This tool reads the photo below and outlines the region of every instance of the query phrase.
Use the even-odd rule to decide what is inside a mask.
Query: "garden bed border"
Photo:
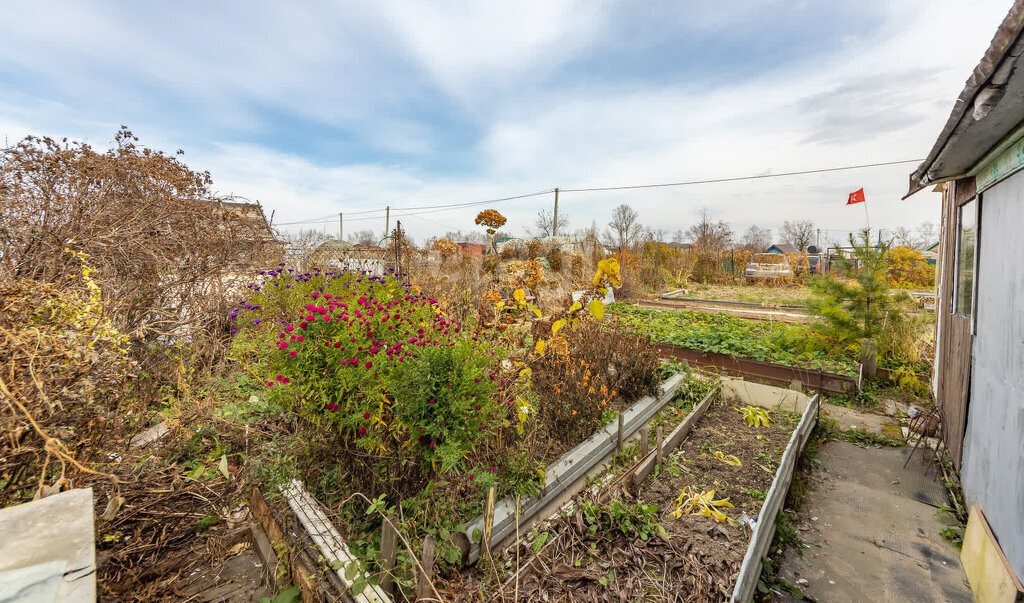
[[[811,432],[817,423],[820,395],[815,395],[808,404],[799,423],[793,432],[778,467],[775,477],[763,503],[748,546],[731,599],[735,603],[746,603],[752,600],[763,566],[763,560],[772,542],[775,532],[777,515],[782,508],[789,491],[799,458],[810,437]]]
[[[519,530],[528,530],[532,518],[555,502],[595,467],[615,452],[619,437],[619,423],[617,419],[599,429],[586,440],[575,447],[546,469],[545,487],[541,494],[532,497],[522,503],[518,518]],[[629,438],[670,402],[686,379],[684,373],[678,373],[661,383],[657,397],[645,396],[622,412],[622,436],[624,440]],[[491,540],[491,549],[496,548],[508,538],[514,536],[516,528],[516,497],[510,496],[498,502],[494,509]],[[471,565],[479,559],[481,552],[481,543],[473,538],[474,533],[484,534],[485,516],[481,516],[467,524],[465,531],[454,534],[455,544],[462,550],[464,565]]]

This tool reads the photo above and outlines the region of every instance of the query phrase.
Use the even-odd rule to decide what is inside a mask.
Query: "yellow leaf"
[[[544,354],[545,348],[545,341],[543,340],[538,340],[536,344],[536,351],[540,354]]]
[[[583,307],[581,303],[577,301],[573,303],[570,307],[568,311],[570,313],[572,313],[579,310]]]
[[[514,292],[513,297],[519,304],[525,302],[525,291],[522,289],[516,289]]]
[[[543,316],[542,312],[538,307],[531,304],[528,304],[529,307],[538,318],[542,318]]]
[[[605,312],[605,308],[603,303],[599,300],[593,300],[588,304],[588,309],[593,316],[599,320],[603,319]]]
[[[552,334],[553,336],[557,335],[558,331],[565,326],[567,320],[563,319],[554,322],[552,326]]]
[[[528,367],[522,369],[519,374],[520,376],[524,376],[528,377],[532,376],[532,369]]]

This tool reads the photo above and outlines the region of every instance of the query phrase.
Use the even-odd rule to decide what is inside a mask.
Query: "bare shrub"
[[[210,174],[195,172],[174,157],[136,145],[137,138],[124,127],[115,136],[116,147],[101,153],[84,143],[29,137],[0,154],[0,275],[42,282],[60,282],[79,271],[77,263],[69,260],[65,248],[86,253],[95,267],[108,312],[138,351],[153,342],[184,338],[193,344],[220,344],[227,333],[225,301],[250,267],[281,253],[258,205],[235,203],[212,194]]]

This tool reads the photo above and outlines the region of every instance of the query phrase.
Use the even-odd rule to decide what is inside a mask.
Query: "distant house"
[[[458,247],[460,255],[473,257],[478,256],[482,256],[486,253],[487,246],[483,244],[467,242],[460,242],[455,244]]]
[[[981,63],[975,68],[926,159],[910,177],[909,195],[943,182],[941,245],[935,246],[939,254],[936,300],[937,324],[933,386],[942,415],[942,438],[958,470],[967,504],[980,508],[1003,555],[1018,579],[1024,578],[1024,310],[1021,306],[1024,281],[1021,259],[1024,255],[1024,128],[1024,33],[1024,1],[1018,0],[999,28]]]
[[[794,246],[786,243],[772,244],[764,253],[783,254],[795,254],[800,252]]]

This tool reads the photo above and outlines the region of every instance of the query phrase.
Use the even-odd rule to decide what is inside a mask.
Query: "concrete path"
[[[798,585],[812,600],[834,602],[851,601],[892,602],[915,601],[972,601],[957,551],[939,535],[945,520],[936,516],[937,507],[946,502],[943,486],[934,476],[934,469],[925,477],[919,450],[904,470],[902,466],[911,448],[862,448],[842,441],[829,441],[819,451],[817,456],[822,468],[810,477],[810,490],[796,519],[800,536],[808,548],[787,551],[780,568],[780,575]]]

